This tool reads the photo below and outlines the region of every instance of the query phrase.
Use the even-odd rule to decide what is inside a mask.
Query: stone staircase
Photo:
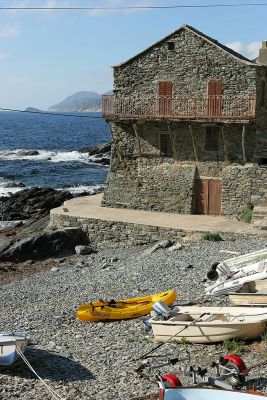
[[[259,194],[257,195],[253,195],[251,196],[251,200],[252,204],[255,204],[253,211],[252,219],[252,223],[254,223],[254,225],[260,229],[266,229],[267,231],[267,181],[266,183],[264,182],[259,190]]]

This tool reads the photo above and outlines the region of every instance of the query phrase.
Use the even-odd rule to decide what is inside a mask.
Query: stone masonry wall
[[[159,147],[159,134],[167,130],[166,123],[146,122],[138,127],[142,155],[140,156],[137,140],[131,124],[120,124],[116,123],[113,127],[116,147],[114,143],[110,170],[102,203],[103,206],[122,207],[182,213],[194,213],[194,187],[196,178],[206,177],[222,179],[223,190],[222,195],[222,214],[238,216],[246,204],[250,199],[252,180],[251,176],[255,176],[255,164],[242,165],[242,148],[241,141],[242,127],[238,125],[224,126],[224,137],[220,134],[220,144],[218,152],[205,152],[205,127],[198,125],[192,126],[195,145],[199,161],[195,162],[195,156],[189,129],[187,125],[172,123],[170,127],[175,141],[176,157],[161,157]],[[246,157],[249,162],[253,156],[253,146],[254,130],[251,126],[247,131],[246,140]]]
[[[154,226],[133,224],[132,223],[116,222],[94,219],[90,219],[71,217],[65,215],[51,214],[50,216],[50,229],[60,229],[70,227],[81,227],[83,231],[87,234],[91,244],[98,249],[104,249],[108,248],[133,246],[156,243],[161,240],[167,240],[178,241],[181,243],[199,242],[207,232],[195,231],[195,232],[178,229],[163,228]],[[238,234],[230,232],[221,232],[219,233],[223,240],[234,240],[240,238],[247,238],[255,235],[247,234]]]
[[[249,95],[256,93],[256,74],[257,66],[239,60],[200,37],[189,31],[184,29],[174,34],[165,41],[159,43],[151,49],[125,64],[114,68],[114,89],[117,96],[129,95],[133,98],[141,96],[144,97],[158,96],[158,82],[162,80],[169,80],[173,82],[173,96],[179,95],[192,97],[198,94],[203,95],[207,94],[207,85],[209,80],[222,80],[223,84],[223,95],[238,96],[238,94]],[[174,42],[175,50],[168,50],[168,41]]]

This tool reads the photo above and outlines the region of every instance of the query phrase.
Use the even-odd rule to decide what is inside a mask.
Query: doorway
[[[195,214],[216,215],[221,215],[221,205],[222,185],[222,181],[218,179],[206,178],[201,179],[196,179],[195,184]]]

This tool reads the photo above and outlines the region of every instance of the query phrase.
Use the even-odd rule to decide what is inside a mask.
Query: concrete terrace
[[[266,236],[267,232],[257,229],[255,226],[220,216],[192,215],[149,211],[115,208],[101,207],[102,193],[97,195],[78,197],[65,202],[63,206],[55,209],[51,210],[51,217],[56,216],[62,216],[65,220],[67,217],[78,219],[89,220],[91,219],[96,220],[131,224],[187,231],[196,232],[218,232],[249,235]]]

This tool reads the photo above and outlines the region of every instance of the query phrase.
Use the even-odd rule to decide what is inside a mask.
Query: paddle
[[[144,358],[148,355],[155,351],[156,350],[164,345],[172,339],[177,336],[186,329],[190,326],[194,325],[197,322],[205,315],[209,315],[211,313],[204,312],[197,318],[184,327],[176,333],[167,339],[165,342],[161,343],[151,350],[135,360],[136,361],[137,361]]]

